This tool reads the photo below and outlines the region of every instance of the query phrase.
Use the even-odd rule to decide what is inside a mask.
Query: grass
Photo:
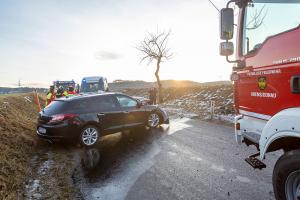
[[[24,94],[16,94],[0,95],[0,153],[0,199],[21,199],[26,198],[24,188],[28,180],[36,179],[41,181],[41,193],[43,198],[58,199],[74,199],[74,195],[77,195],[76,190],[73,185],[71,178],[76,165],[76,161],[73,150],[64,146],[50,146],[37,138],[36,133],[36,124],[38,112],[33,93],[28,93]],[[49,159],[48,157],[51,153],[51,158],[54,162],[53,166],[44,174],[39,174],[38,169],[44,161]],[[32,158],[35,154],[38,158],[38,163],[32,163]],[[40,97],[40,101],[43,107],[45,99]],[[27,100],[29,97],[30,101]],[[31,196],[26,197],[31,198]]]
[[[0,199],[16,199],[21,186],[22,186],[26,176],[30,173],[30,159],[35,150],[37,143],[37,139],[35,135],[35,125],[37,117],[37,108],[34,102],[34,95],[29,93],[27,94],[17,94],[1,95],[0,98],[0,153]],[[32,102],[27,101],[24,97],[28,97]],[[42,103],[45,100],[39,99]]]

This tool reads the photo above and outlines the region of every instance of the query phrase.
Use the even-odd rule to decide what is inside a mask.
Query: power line
[[[208,0],[219,13],[220,11],[220,9],[210,0]]]

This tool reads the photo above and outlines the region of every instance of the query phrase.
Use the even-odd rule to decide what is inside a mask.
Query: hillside
[[[214,82],[212,83],[204,83],[199,86],[191,87],[181,87],[163,88],[163,95],[164,103],[161,105],[172,115],[176,114],[180,116],[187,115],[192,115],[202,119],[211,119],[209,118],[219,119],[232,122],[233,120],[234,109],[233,108],[233,90],[231,82]],[[136,96],[142,96],[148,98],[148,89],[125,89],[121,92],[131,95]],[[214,112],[212,117],[212,103],[213,105]]]
[[[7,94],[22,93],[27,93],[31,92],[36,88],[24,87],[13,88],[7,87],[0,87],[0,94]],[[48,89],[40,88],[35,89],[40,93],[45,93],[47,90]]]
[[[112,91],[118,91],[126,89],[138,89],[156,87],[156,82],[135,81],[133,81],[121,80],[117,80],[109,84],[109,86]],[[162,87],[166,88],[177,87],[175,88],[182,87],[194,87],[201,86],[203,83],[196,82],[192,81],[185,80],[179,81],[181,80],[162,80]],[[209,83],[204,83],[206,84],[208,84]],[[215,83],[217,82],[212,82]]]

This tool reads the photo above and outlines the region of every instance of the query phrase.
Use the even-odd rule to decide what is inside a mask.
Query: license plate
[[[42,127],[39,127],[38,130],[39,133],[44,134],[46,133],[46,129]]]

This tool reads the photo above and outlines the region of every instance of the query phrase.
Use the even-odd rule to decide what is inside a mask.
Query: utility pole
[[[20,89],[21,85],[21,79],[19,79],[18,82],[18,86]]]

